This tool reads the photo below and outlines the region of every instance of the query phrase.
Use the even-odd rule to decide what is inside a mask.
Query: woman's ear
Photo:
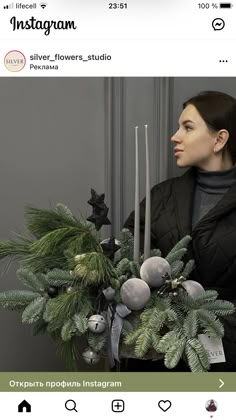
[[[222,129],[218,131],[217,136],[215,140],[214,149],[215,152],[218,152],[223,149],[229,138],[229,134],[228,130],[224,129]]]

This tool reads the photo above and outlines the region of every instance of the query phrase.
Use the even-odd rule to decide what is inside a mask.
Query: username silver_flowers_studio
[[[75,30],[78,28],[77,27],[74,20],[70,21],[71,20],[62,21],[64,20],[53,21],[55,20],[47,20],[41,21],[43,20],[38,20],[34,17],[33,16],[29,19],[25,21],[21,20],[17,20],[16,16],[13,16],[10,20],[10,24],[12,25],[13,31],[18,30],[44,30],[44,35],[48,36],[50,33],[51,29],[58,30]]]

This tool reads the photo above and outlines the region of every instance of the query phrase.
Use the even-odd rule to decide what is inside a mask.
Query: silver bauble
[[[163,277],[166,273],[171,274],[171,268],[169,263],[163,258],[161,257],[155,256],[149,258],[145,260],[140,269],[140,275],[141,279],[145,281],[150,287],[154,287],[158,288],[162,286],[164,284],[165,280]]]
[[[144,281],[140,279],[136,278],[132,278],[124,282],[120,289],[120,295],[122,303],[124,303],[129,309],[134,310],[138,310],[142,309],[149,300],[151,295],[151,292],[149,287],[147,283]]]
[[[88,321],[88,328],[91,332],[96,333],[101,333],[105,330],[106,326],[106,322],[105,318],[101,315],[99,314],[95,314],[90,317]]]
[[[99,362],[100,358],[99,354],[90,348],[87,348],[82,354],[82,356],[85,362],[91,365],[93,365]]]
[[[182,286],[191,297],[197,297],[200,295],[204,292],[204,290],[203,286],[199,283],[195,281],[191,280],[187,280],[183,282],[182,281]]]
[[[66,293],[69,294],[73,293],[77,291],[78,291],[78,287],[74,286],[68,286],[66,289]]]

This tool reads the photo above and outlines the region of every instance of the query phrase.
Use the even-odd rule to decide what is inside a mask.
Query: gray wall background
[[[90,195],[90,188],[106,193],[106,201],[110,209],[110,218],[113,222],[112,230],[116,235],[134,205],[134,126],[139,125],[141,178],[140,193],[142,198],[145,193],[144,140],[144,124],[148,124],[151,156],[151,185],[184,172],[176,169],[170,138],[176,128],[183,101],[202,90],[221,90],[236,97],[236,78],[147,78],[0,78],[1,143],[0,164],[0,192],[1,196],[0,217],[0,240],[6,240],[13,237],[10,232],[24,233],[24,206],[28,204],[38,207],[46,208],[53,207],[59,202],[65,203],[77,215],[81,214],[86,218],[91,211],[87,203]],[[0,311],[1,344],[0,349],[0,371],[64,371],[63,362],[56,355],[54,342],[47,336],[32,337],[30,328],[21,324],[21,317],[19,313]],[[19,288],[19,283],[15,276],[16,266],[14,262],[6,272],[6,262],[0,261],[1,274],[0,291]],[[104,228],[102,237],[107,237],[111,232],[111,228]],[[107,369],[107,365],[103,362],[95,369],[100,370]],[[81,370],[87,370],[87,366],[81,362]]]

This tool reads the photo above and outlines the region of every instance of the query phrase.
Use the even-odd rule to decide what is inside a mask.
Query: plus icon
[[[113,400],[112,403],[112,411],[115,412],[123,412],[125,407],[125,405],[123,400]]]

